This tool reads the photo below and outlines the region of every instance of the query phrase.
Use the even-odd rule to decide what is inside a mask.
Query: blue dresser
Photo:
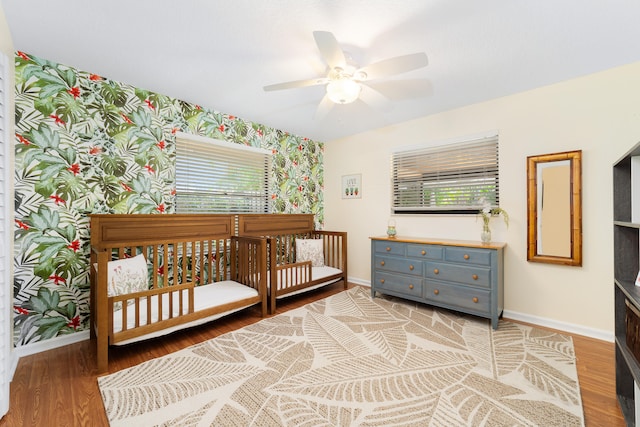
[[[373,237],[371,252],[371,278],[372,298],[378,292],[491,319],[492,328],[496,329],[504,307],[503,260],[505,243],[484,244],[480,242],[434,239]]]

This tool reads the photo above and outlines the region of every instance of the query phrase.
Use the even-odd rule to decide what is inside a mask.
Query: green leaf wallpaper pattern
[[[88,329],[89,313],[89,213],[147,213],[170,214],[175,212],[175,133],[180,131],[271,150],[273,154],[272,211],[278,213],[315,213],[318,228],[323,224],[323,144],[233,116],[151,92],[21,52],[16,52],[15,117],[16,121],[15,172],[14,323],[14,345],[23,345]]]

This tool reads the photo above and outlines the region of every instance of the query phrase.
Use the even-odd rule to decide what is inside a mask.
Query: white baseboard
[[[520,321],[554,329],[574,334],[581,335],[609,342],[614,342],[614,336],[613,332],[591,328],[565,322],[556,321],[552,319],[535,316],[507,310],[504,310],[503,315],[504,318]]]
[[[348,279],[349,284],[350,283],[352,283],[368,287],[371,287],[370,282],[371,281],[362,279],[350,277]]]
[[[586,336],[592,338],[610,342],[614,342],[614,336],[613,332],[591,328],[564,322],[557,321],[552,319],[540,317],[512,311],[504,310],[503,317],[505,318],[550,328],[574,334]],[[370,281],[356,278],[349,277],[348,282],[370,287]]]
[[[38,342],[17,347],[14,349],[13,354],[16,358],[16,365],[17,363],[17,359],[45,351],[90,339],[90,331],[83,331],[50,339],[40,342]]]

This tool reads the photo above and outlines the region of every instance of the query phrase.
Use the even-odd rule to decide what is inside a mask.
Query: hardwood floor
[[[97,382],[94,347],[89,340],[21,358],[11,385],[10,411],[0,422],[0,426],[108,426]],[[573,338],[577,359],[577,368],[582,395],[586,426],[625,426],[615,395],[614,344],[574,334]],[[205,325],[164,337],[110,350],[110,371],[123,369],[153,358],[170,353],[258,321],[260,317],[259,309],[252,308]],[[282,312],[341,291],[342,282],[295,297],[291,297],[281,302],[277,311]]]

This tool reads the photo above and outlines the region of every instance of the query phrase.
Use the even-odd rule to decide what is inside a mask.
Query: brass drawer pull
[[[422,250],[421,253],[423,256],[426,255],[426,251],[424,250]]]
[[[439,293],[439,290],[437,289],[436,289],[432,292],[436,295],[440,294]]]
[[[439,269],[436,268],[433,270],[434,274],[437,274],[435,275],[439,274]]]
[[[468,254],[466,254],[462,257],[466,260],[468,260],[470,258]]]
[[[380,283],[383,284],[385,283],[385,279],[380,279]]]
[[[386,265],[385,264],[385,261],[381,261],[380,264],[382,266]]]
[[[472,301],[475,303],[478,303],[479,300],[478,297],[473,297]]]
[[[412,265],[410,265],[409,268],[412,272],[414,270],[414,266]]]
[[[386,247],[386,251],[388,252],[392,249],[390,247]]]
[[[473,274],[472,276],[473,280],[477,280],[478,279],[478,275],[477,274]]]
[[[413,284],[409,284],[409,289],[414,289],[414,285]]]

